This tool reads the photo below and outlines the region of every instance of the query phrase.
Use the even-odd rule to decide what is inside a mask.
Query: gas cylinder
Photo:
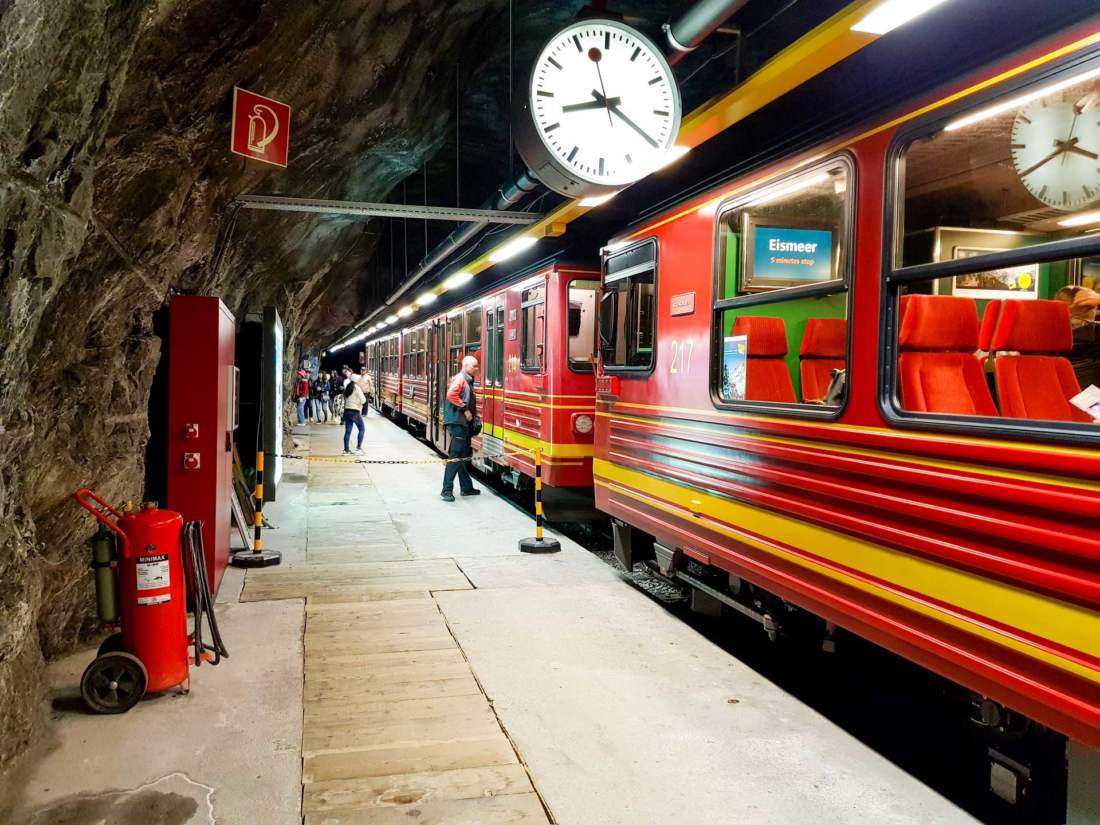
[[[148,672],[147,692],[159,692],[183,683],[188,678],[188,642],[186,612],[186,586],[180,549],[183,521],[181,514],[159,509],[151,502],[139,510],[121,513],[117,523],[125,538],[120,549],[118,565],[118,596],[124,649],[138,658]]]

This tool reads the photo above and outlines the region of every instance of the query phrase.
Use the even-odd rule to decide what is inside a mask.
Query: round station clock
[[[613,192],[644,177],[662,165],[677,136],[681,120],[680,96],[672,71],[659,50],[647,37],[619,22],[600,18],[576,22],[557,33],[542,49],[532,69],[525,95],[518,96],[515,129],[517,149],[529,167],[550,189],[572,197]]]
[[[1100,114],[1094,94],[1079,99],[1071,95],[1065,100],[1041,99],[1026,106],[1017,113],[1012,129],[1011,146],[1014,167],[1022,183],[1039,201],[1063,211],[1076,210],[1100,198]]]

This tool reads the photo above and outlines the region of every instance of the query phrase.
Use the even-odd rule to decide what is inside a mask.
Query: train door
[[[432,325],[433,344],[431,348],[431,368],[429,379],[432,395],[430,406],[431,410],[431,442],[441,449],[445,449],[445,429],[443,424],[444,406],[448,378],[447,371],[447,328],[445,319],[436,319]]]
[[[503,373],[504,351],[504,294],[488,299],[484,305],[484,361],[482,365],[482,379],[484,403],[482,411],[484,444],[486,453],[490,455],[499,455],[502,451],[504,388]]]

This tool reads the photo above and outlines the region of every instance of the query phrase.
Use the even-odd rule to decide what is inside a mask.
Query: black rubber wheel
[[[98,649],[97,656],[103,656],[109,653],[125,652],[125,648],[123,642],[123,637],[121,633],[114,633],[103,640]]]
[[[96,713],[111,714],[124,713],[131,709],[144,695],[148,680],[146,668],[138,658],[126,652],[111,652],[96,658],[86,669],[81,679],[81,695],[89,709]]]

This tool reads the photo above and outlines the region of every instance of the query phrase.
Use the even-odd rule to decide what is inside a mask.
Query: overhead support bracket
[[[448,207],[407,204],[373,203],[257,195],[240,195],[234,200],[243,208],[273,211],[314,213],[360,217],[382,217],[490,224],[531,224],[541,219],[541,215],[525,212],[485,209],[464,209]]]

